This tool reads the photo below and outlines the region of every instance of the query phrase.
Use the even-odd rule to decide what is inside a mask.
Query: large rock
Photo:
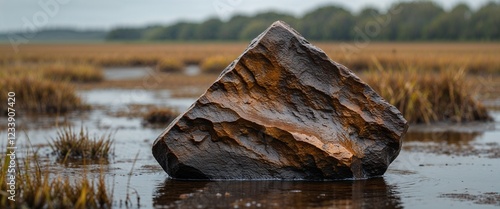
[[[407,129],[407,122],[396,108],[385,101],[347,68],[329,59],[325,53],[308,42],[298,33],[283,22],[276,22],[254,40],[241,56],[226,68],[215,82],[186,112],[174,120],[156,140],[153,146],[153,155],[166,172],[173,178],[184,179],[321,179],[363,178],[383,175],[390,163],[397,157],[401,147],[401,140]]]

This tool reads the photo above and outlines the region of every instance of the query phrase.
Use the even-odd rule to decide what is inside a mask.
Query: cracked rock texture
[[[207,91],[184,113],[174,120],[156,140],[152,148],[154,157],[171,177],[177,179],[301,179],[314,180],[375,177],[384,174],[388,166],[398,155],[402,144],[401,140],[408,127],[407,122],[396,108],[389,104],[347,68],[329,59],[325,53],[308,42],[297,32],[284,23],[279,21],[273,24],[253,41],[240,57],[227,67]]]

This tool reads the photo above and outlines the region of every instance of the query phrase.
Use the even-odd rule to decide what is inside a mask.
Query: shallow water
[[[105,80],[127,80],[138,79],[143,78],[150,75],[154,75],[157,73],[153,67],[144,66],[140,67],[106,67],[103,69],[104,75]],[[187,65],[184,69],[183,73],[189,76],[194,76],[200,74],[200,69],[198,65]]]
[[[120,111],[118,110],[132,111],[129,105],[145,105],[143,106],[151,105],[159,107],[166,107],[173,108],[179,111],[185,111],[190,105],[196,101],[196,98],[172,98],[170,90],[159,90],[153,91],[141,89],[134,89],[130,90],[126,89],[104,89],[106,90],[96,89],[98,90],[79,91],[80,96],[87,102],[95,106],[97,105],[110,111]]]
[[[215,182],[170,180],[153,158],[151,152],[151,145],[156,137],[162,132],[163,128],[143,126],[142,120],[134,113],[152,106],[159,107],[170,107],[182,111],[188,108],[196,99],[173,98],[168,90],[150,91],[114,89],[79,91],[84,99],[95,107],[92,111],[82,114],[76,114],[58,118],[50,117],[28,118],[19,118],[19,126],[24,130],[18,140],[18,145],[27,144],[28,137],[34,147],[40,147],[39,153],[46,167],[55,174],[74,176],[86,170],[92,174],[98,174],[101,169],[96,164],[85,167],[77,164],[60,165],[55,159],[46,145],[48,140],[55,137],[57,130],[55,124],[69,123],[77,129],[83,125],[94,133],[115,133],[115,153],[107,165],[102,166],[109,186],[114,187],[114,208],[125,207],[124,203],[127,193],[131,195],[134,208],[264,208],[451,208],[494,208],[500,206],[500,183],[497,178],[500,171],[500,111],[492,112],[496,122],[486,123],[474,123],[454,125],[444,124],[412,126],[405,138],[400,156],[393,162],[384,176],[372,179],[352,181],[302,182],[276,181],[223,181]],[[23,146],[19,146],[20,152],[28,150]],[[126,183],[130,177],[129,190]],[[5,134],[4,129],[0,134]]]
[[[200,67],[197,65],[190,65],[186,66],[185,70],[185,74],[188,75],[192,76],[199,75],[201,71]]]
[[[108,80],[120,80],[135,79],[144,77],[153,72],[153,68],[149,67],[107,67],[103,69],[105,79]]]

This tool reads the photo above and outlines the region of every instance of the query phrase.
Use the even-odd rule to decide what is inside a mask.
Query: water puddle
[[[149,75],[154,75],[157,71],[153,68],[155,67],[143,66],[141,67],[107,67],[103,68],[104,78],[111,81],[120,80],[127,80],[140,79],[145,77]],[[187,65],[184,70],[183,73],[189,76],[194,76],[199,75],[201,71],[199,65]]]
[[[187,66],[186,66],[185,70],[185,74],[191,76],[199,75],[201,71],[200,67],[197,65],[189,65]]]
[[[142,78],[146,76],[151,72],[153,71],[153,68],[149,67],[107,67],[103,69],[104,75],[106,80],[120,80],[137,79]]]
[[[175,98],[171,96],[173,94],[168,90],[152,90],[130,89],[93,89],[95,90],[82,91],[78,92],[84,101],[93,105],[102,107],[113,111],[122,108],[130,109],[131,105],[147,105],[161,107],[169,107],[181,112],[185,110],[195,102],[197,98]]]

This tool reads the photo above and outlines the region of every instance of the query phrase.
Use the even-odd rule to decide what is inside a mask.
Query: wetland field
[[[348,67],[390,103],[396,106],[410,123],[410,128],[404,139],[401,153],[391,165],[385,175],[372,179],[317,182],[299,181],[172,181],[152,156],[151,147],[153,142],[175,117],[187,109],[217,78],[220,72],[243,52],[249,43],[117,43],[95,44],[23,44],[16,53],[8,44],[0,45],[0,119],[2,123],[0,149],[2,168],[0,176],[0,208],[342,208],[498,208],[500,204],[500,106],[500,43],[372,43],[361,45],[350,43],[313,43],[325,51],[331,59]],[[14,194],[9,191],[15,177]],[[9,200],[14,195],[17,201]],[[8,135],[14,131],[15,137]],[[12,150],[16,158],[12,160]]]

